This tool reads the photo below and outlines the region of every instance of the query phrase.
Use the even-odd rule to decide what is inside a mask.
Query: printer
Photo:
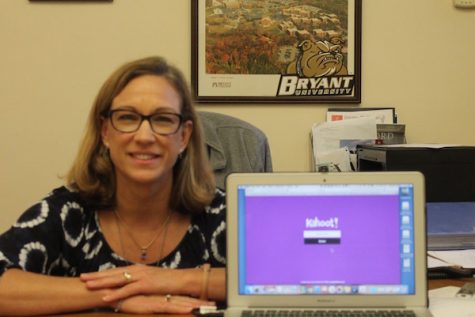
[[[357,145],[357,171],[421,171],[425,176],[428,243],[428,250],[475,249],[475,147],[467,146],[423,146],[406,144],[402,145]]]

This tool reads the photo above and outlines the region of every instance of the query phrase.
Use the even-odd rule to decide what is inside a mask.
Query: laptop
[[[475,249],[475,201],[452,201],[448,202],[426,202],[427,218],[427,233],[428,241],[427,243],[429,251],[446,250]]]
[[[405,312],[410,316],[432,316],[428,310],[426,270],[426,259],[424,179],[420,172],[355,172],[351,173],[276,173],[230,174],[227,179],[227,308],[225,315],[229,317],[261,315],[265,312],[280,312],[286,317],[289,310],[298,315],[316,316],[323,311],[326,317],[330,312],[370,311],[377,310]]]

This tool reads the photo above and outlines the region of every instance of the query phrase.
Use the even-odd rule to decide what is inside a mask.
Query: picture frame
[[[240,1],[236,0],[221,1],[203,0],[192,0],[191,31],[191,84],[195,101],[206,103],[361,103],[361,0],[303,0],[281,1],[253,0]]]

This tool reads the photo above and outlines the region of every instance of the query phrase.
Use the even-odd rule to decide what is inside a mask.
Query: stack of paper
[[[376,121],[374,117],[361,117],[352,119],[317,123],[312,126],[311,135],[315,168],[318,172],[319,167],[327,165],[334,168],[338,171],[352,171],[351,165],[356,166],[356,144],[373,144],[377,136],[376,125]]]
[[[394,107],[387,107],[385,108],[328,108],[326,120],[329,121],[335,121],[351,119],[365,117],[371,117],[375,118],[377,124],[392,124],[397,123],[397,116]]]
[[[402,144],[406,143],[405,130],[405,124],[397,124],[397,115],[394,107],[377,108],[329,108],[327,112],[326,121],[334,121],[345,120],[364,117],[371,117],[375,118],[377,125],[377,139],[383,143],[381,144]]]

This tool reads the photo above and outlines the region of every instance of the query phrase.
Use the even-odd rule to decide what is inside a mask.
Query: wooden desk
[[[429,290],[443,287],[448,286],[456,286],[460,287],[464,285],[465,283],[470,282],[475,282],[475,278],[462,278],[458,279],[429,279],[428,282],[428,288]]]

